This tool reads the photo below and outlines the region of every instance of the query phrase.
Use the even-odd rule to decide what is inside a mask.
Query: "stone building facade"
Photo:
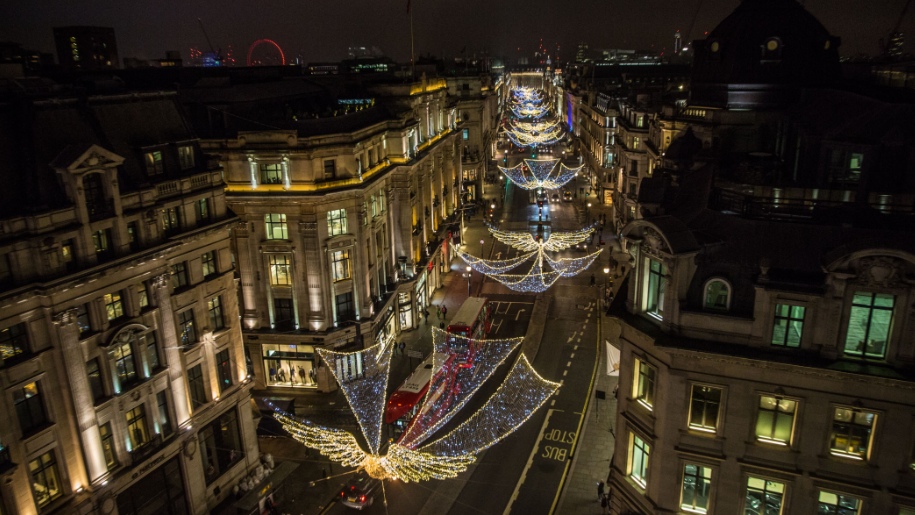
[[[182,115],[174,94],[156,93],[114,97],[15,99],[7,104],[2,139],[7,156],[1,168],[5,183],[0,221],[0,350],[2,358],[0,407],[9,415],[0,420],[0,512],[21,514],[54,513],[130,514],[135,513],[206,513],[229,495],[234,485],[259,459],[240,329],[228,232],[236,222],[226,206],[221,169],[209,165]]]

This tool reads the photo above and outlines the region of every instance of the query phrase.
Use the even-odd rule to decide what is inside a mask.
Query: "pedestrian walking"
[[[436,306],[436,310],[438,319],[442,320],[442,310],[441,306]]]
[[[428,324],[428,321],[429,313],[428,309],[424,309],[423,316],[424,314],[425,323]]]
[[[441,321],[439,326],[441,330],[445,330],[445,325],[444,321]]]
[[[598,501],[600,502],[604,499],[605,489],[605,484],[603,480],[599,480],[598,484],[597,485]]]
[[[447,314],[447,307],[443,304],[442,303],[441,308],[442,317],[445,318]]]
[[[596,279],[594,274],[591,274],[590,279],[590,287],[594,287],[596,282]]]
[[[405,355],[405,342],[401,341],[399,346],[400,350],[402,356]]]

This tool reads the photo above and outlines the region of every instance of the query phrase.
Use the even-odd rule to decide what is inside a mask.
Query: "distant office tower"
[[[682,50],[682,39],[681,34],[679,30],[677,30],[674,37],[675,37],[674,46],[674,55],[679,54]]]
[[[66,68],[92,70],[118,68],[118,57],[114,28],[101,27],[71,26],[54,28],[54,35],[60,65]]]

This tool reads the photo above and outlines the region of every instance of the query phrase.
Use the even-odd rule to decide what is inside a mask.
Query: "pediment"
[[[116,167],[120,165],[124,162],[124,157],[114,153],[96,144],[90,144],[86,145],[71,145],[64,149],[50,165],[59,171],[66,170],[73,174],[78,175],[88,171]]]

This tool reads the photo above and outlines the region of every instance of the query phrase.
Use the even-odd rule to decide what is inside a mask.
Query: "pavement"
[[[616,403],[614,393],[619,377],[606,375],[606,348],[602,345],[583,425],[576,446],[554,513],[559,514],[596,514],[605,513],[597,499],[597,483],[601,480],[607,483],[615,441]],[[323,513],[349,471],[288,438],[263,436],[259,438],[261,454],[273,454],[275,461],[294,461],[300,466],[285,482],[285,490],[278,492],[278,505],[282,514],[299,515]],[[432,350],[432,327],[451,318],[472,290],[475,295],[484,290],[479,274],[475,273],[469,288],[463,273],[463,262],[457,259],[451,264],[451,272],[444,276],[442,287],[435,291],[431,299],[430,316],[416,328],[401,334],[397,342],[404,341],[407,351],[418,351],[425,356]],[[270,399],[294,400],[295,416],[357,432],[358,428],[342,392],[338,390],[332,393],[300,392],[279,395],[271,394]],[[586,214],[585,201],[576,201],[580,219],[606,216],[607,223],[601,237],[608,251],[612,251],[616,243],[612,230],[611,206],[593,205]],[[393,391],[422,361],[395,351],[392,361],[389,391]],[[475,242],[489,235],[480,220],[483,215],[477,214],[475,219],[465,220],[464,242]],[[541,331],[529,330],[522,350],[532,360],[539,347]],[[446,513],[442,499],[455,499],[458,495],[452,494],[433,496],[428,504],[436,505],[434,510],[425,509],[421,512]],[[625,255],[618,251],[611,254],[621,266],[609,275],[623,275],[626,271]],[[499,196],[498,186],[486,184],[483,196],[490,199]],[[606,259],[592,265],[594,276],[602,277]],[[227,506],[211,511],[215,515],[236,515]],[[434,307],[447,306],[447,314],[442,321]],[[602,313],[600,323],[605,326],[607,317]],[[623,281],[619,277],[613,284],[617,286]],[[544,316],[538,319],[541,325],[547,320]]]

